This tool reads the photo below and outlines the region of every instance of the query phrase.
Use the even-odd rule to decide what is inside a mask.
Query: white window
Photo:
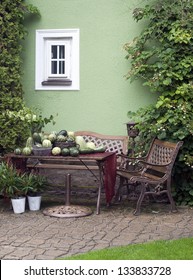
[[[79,90],[79,29],[65,29],[63,30],[37,30],[36,33],[36,90]]]

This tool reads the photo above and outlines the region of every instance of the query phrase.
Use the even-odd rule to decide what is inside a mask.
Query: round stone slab
[[[46,208],[43,212],[44,215],[55,217],[63,218],[80,217],[87,216],[92,214],[92,210],[90,208],[82,206],[74,205],[68,205],[70,206],[64,205],[60,205],[62,206],[56,206],[48,208]]]

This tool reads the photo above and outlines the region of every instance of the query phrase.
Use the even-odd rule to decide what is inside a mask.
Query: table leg
[[[65,205],[51,207],[44,210],[43,213],[45,215],[61,218],[81,217],[85,216],[90,215],[92,214],[92,210],[90,208],[82,206],[76,205],[71,205],[70,202],[71,181],[71,174],[67,174],[66,179],[66,198]]]
[[[66,179],[66,198],[65,205],[68,206],[70,205],[70,199],[71,185],[71,174],[67,174]]]
[[[97,215],[100,214],[100,205],[101,193],[103,185],[104,185],[103,180],[103,162],[97,162],[99,169],[99,186],[98,190],[97,205],[97,209],[96,213]]]

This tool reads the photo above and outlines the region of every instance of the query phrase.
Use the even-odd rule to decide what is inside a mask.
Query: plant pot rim
[[[11,199],[19,200],[20,199],[27,198],[24,196],[18,196],[16,197],[11,197]]]
[[[32,197],[38,197],[42,195],[40,192],[29,192],[27,195],[27,196]]]

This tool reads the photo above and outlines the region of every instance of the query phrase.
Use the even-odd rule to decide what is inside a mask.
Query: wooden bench
[[[97,179],[95,171],[99,171],[99,167],[96,161],[92,159],[86,158],[82,161],[78,158],[70,158],[69,162],[67,158],[63,157],[63,161],[61,158],[57,162],[57,157],[50,157],[49,159],[45,159],[39,160],[35,162],[27,162],[27,168],[32,169],[32,168],[39,169],[52,169],[75,170],[86,170],[90,171]],[[106,147],[106,152],[113,152],[119,154],[127,155],[128,147],[128,136],[119,136],[105,135],[89,131],[76,131],[74,136],[82,136],[86,142],[90,141],[94,143],[96,147],[102,145]],[[98,190],[97,209],[97,213],[99,213],[100,195],[100,185]],[[118,160],[118,165],[120,163]]]
[[[106,147],[106,151],[109,152],[114,152],[117,154],[122,154],[127,155],[128,151],[128,136],[119,136],[105,135],[89,131],[76,131],[75,134],[75,136],[82,136],[86,142],[89,142],[90,141],[94,143],[96,147],[102,145]]]

